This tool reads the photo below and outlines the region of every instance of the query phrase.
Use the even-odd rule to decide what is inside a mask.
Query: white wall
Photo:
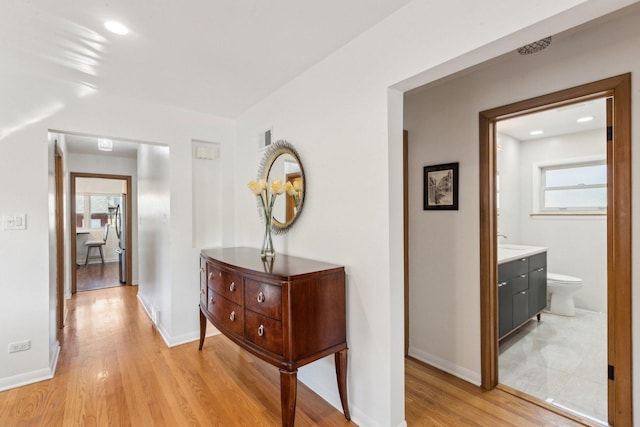
[[[480,384],[479,287],[479,252],[478,175],[478,145],[468,133],[470,124],[477,126],[477,112],[472,104],[463,102],[466,96],[465,90],[442,84],[422,95],[407,97],[405,104],[405,125],[409,135],[408,162],[409,208],[409,292],[410,339],[409,354],[476,384]],[[423,166],[459,162],[459,211],[423,211]]]
[[[159,309],[160,317],[159,327],[164,338],[170,337],[172,329],[171,290],[171,254],[170,225],[171,221],[170,184],[170,177],[168,173],[170,157],[170,151],[168,147],[145,145],[141,145],[138,150],[138,214],[137,218],[139,234],[139,258],[140,262],[139,281],[140,285],[138,296],[149,313]]]
[[[423,353],[437,356],[434,362],[443,362],[461,376],[470,371],[476,375],[480,375],[479,330],[478,200],[479,196],[476,171],[478,163],[478,112],[525,99],[632,71],[633,102],[632,109],[632,128],[637,129],[640,124],[640,99],[638,95],[640,62],[628,52],[636,51],[640,40],[640,7],[617,14],[615,20],[605,20],[582,30],[577,30],[555,37],[550,48],[535,55],[521,56],[514,52],[477,69],[419,91],[405,100],[405,123],[413,142],[410,146],[410,200],[414,203],[422,198],[422,187],[418,180],[423,164],[457,160],[461,162],[461,196],[459,212],[441,215],[429,215],[415,209],[410,210],[410,234],[419,237],[410,240],[411,285],[410,300],[435,301],[453,312],[443,318],[442,310],[424,309],[411,312],[411,343],[422,346]],[[633,265],[640,265],[638,231],[634,226],[633,243]],[[639,175],[633,173],[633,199],[639,198]],[[634,342],[640,339],[639,320],[635,317],[632,325]],[[639,312],[640,295],[633,293],[633,313]],[[533,244],[539,243],[534,236],[522,234],[522,239]],[[632,146],[637,147],[640,142],[637,132],[633,132]],[[633,157],[634,170],[640,169],[640,159]],[[432,247],[443,248],[441,256],[434,255]],[[638,369],[634,369],[633,384],[638,385]],[[633,365],[637,367],[640,355],[635,351]],[[640,221],[640,214],[636,209],[632,222]],[[633,288],[638,287],[638,275],[634,273]],[[636,407],[640,401],[640,396],[636,391],[634,401]],[[635,422],[639,421],[639,411],[635,411]],[[460,224],[472,224],[471,226],[455,227]]]
[[[230,120],[105,94],[98,91],[79,90],[82,84],[69,84],[28,73],[14,72],[3,69],[0,73],[1,78],[18,82],[41,99],[40,105],[24,106],[21,114],[16,114],[11,103],[0,104],[0,111],[4,117],[24,120],[12,125],[0,141],[0,182],[6,183],[1,188],[0,214],[27,213],[27,230],[0,233],[0,348],[7,349],[10,342],[28,339],[33,343],[29,351],[11,354],[0,350],[0,389],[47,378],[53,374],[56,344],[55,329],[55,240],[50,230],[50,221],[53,217],[52,193],[53,138],[49,144],[48,135],[50,130],[90,135],[101,135],[138,142],[155,142],[170,146],[172,151],[167,173],[170,178],[171,207],[170,246],[171,274],[169,282],[173,310],[180,310],[179,315],[166,317],[174,323],[165,327],[172,335],[164,338],[173,344],[198,337],[198,250],[192,246],[191,173],[183,173],[191,170],[191,140],[196,139],[220,141],[222,154],[232,153],[235,136],[234,123]],[[233,205],[224,205],[222,215],[224,229],[234,229]],[[234,182],[230,162],[222,167],[229,186]],[[224,231],[225,244],[231,244],[232,232]],[[233,190],[222,190],[230,193],[229,200],[233,200]]]
[[[521,234],[521,203],[520,164],[520,141],[513,138],[508,135],[497,133],[497,144],[502,147],[497,153],[497,169],[499,180],[498,232],[507,237],[499,237],[498,241],[502,244],[510,243],[515,244],[522,243]]]
[[[193,247],[198,248],[221,246],[223,239],[222,215],[222,207],[227,203],[223,198],[222,189],[225,184],[222,172],[222,160],[220,156],[212,159],[199,159],[195,157],[196,151],[199,147],[219,152],[221,144],[198,141],[193,141],[193,164],[192,172],[193,194]]]
[[[363,426],[395,426],[404,423],[402,223],[402,94],[390,86],[497,39],[502,39],[490,49],[475,51],[464,59],[396,86],[401,89],[441,73],[447,74],[467,61],[476,61],[483,55],[494,55],[545,36],[550,29],[564,28],[603,6],[602,2],[546,2],[542,8],[539,3],[492,1],[490,5],[465,1],[429,2],[415,1],[321,62],[249,110],[239,118],[236,187],[237,242],[242,245],[259,246],[261,229],[254,198],[244,184],[254,177],[260,158],[256,148],[263,131],[273,127],[274,139],[285,139],[296,145],[308,179],[304,213],[288,235],[274,237],[275,250],[346,265],[348,293],[349,394],[354,420]],[[436,322],[449,331],[464,331],[444,355],[473,373],[479,373],[479,294],[476,287],[478,266],[477,188],[464,186],[462,211],[450,215],[451,224],[462,226],[443,248],[452,255],[450,268],[461,267],[447,289],[449,296],[464,300],[463,305],[468,311],[456,310],[454,323],[444,324],[440,318]],[[439,143],[466,150],[447,157],[469,159],[460,165],[463,182],[474,183],[477,175],[477,135],[468,135],[466,126],[442,126],[451,119],[445,116],[430,135]],[[304,367],[298,377],[339,408],[331,360],[324,360]],[[579,3],[586,7],[508,38],[502,37]],[[469,105],[463,114],[452,114],[459,121],[477,124],[478,110],[472,106],[474,100],[465,98]]]
[[[519,165],[520,179],[515,181],[520,183],[521,205],[520,211],[522,240],[515,243],[548,247],[548,271],[556,273],[575,276],[583,279],[583,287],[575,296],[576,307],[607,313],[607,225],[605,216],[535,217],[529,216],[533,211],[533,180],[534,168],[536,164],[565,160],[569,161],[597,157],[606,158],[606,129],[593,131],[523,142],[520,151],[521,155]]]

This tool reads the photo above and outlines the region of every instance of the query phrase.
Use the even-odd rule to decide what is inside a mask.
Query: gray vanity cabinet
[[[537,315],[546,307],[547,281],[546,252],[530,256],[529,259],[529,310],[530,316]]]
[[[502,337],[512,330],[513,322],[512,323],[513,309],[513,305],[511,302],[513,293],[511,283],[506,281],[504,282],[500,282],[498,286],[498,294],[499,302],[498,306],[499,312],[499,337]]]
[[[523,324],[532,317],[538,315],[546,307],[546,252],[545,252],[503,263],[498,265],[498,277],[499,339],[504,337]]]

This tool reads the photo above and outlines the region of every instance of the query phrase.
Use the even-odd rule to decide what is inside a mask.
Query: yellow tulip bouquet
[[[261,179],[257,181],[251,181],[247,184],[249,188],[256,196],[260,198],[261,205],[265,221],[265,231],[263,243],[261,251],[261,256],[263,259],[275,256],[271,235],[272,209],[277,196],[284,193],[287,189],[280,179],[276,179],[269,184],[267,183],[266,179]]]

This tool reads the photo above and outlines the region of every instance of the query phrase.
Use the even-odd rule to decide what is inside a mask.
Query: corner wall
[[[421,184],[419,178],[423,164],[437,163],[445,157],[458,160],[473,172],[461,176],[461,210],[454,215],[434,216],[412,209],[410,213],[410,300],[448,307],[452,312],[443,319],[441,310],[415,309],[410,312],[411,343],[425,354],[438,356],[425,361],[432,363],[445,362],[449,370],[462,377],[469,372],[480,375],[479,334],[479,268],[478,261],[479,243],[477,226],[479,193],[476,170],[478,163],[478,113],[484,110],[625,73],[631,72],[633,93],[637,95],[640,82],[640,63],[629,52],[636,50],[640,39],[640,7],[636,6],[609,17],[557,36],[549,48],[535,55],[521,56],[513,52],[475,69],[420,90],[407,97],[405,105],[405,124],[413,138],[410,144],[410,200],[420,200]],[[632,130],[640,126],[640,96],[632,97]],[[633,265],[640,265],[638,230],[635,226],[632,238]],[[640,342],[640,320],[637,315],[632,319],[633,341]],[[640,197],[638,176],[634,174],[632,199]],[[474,224],[471,231],[466,227],[456,227],[457,216],[463,216],[464,222]],[[639,313],[640,295],[633,293],[633,313]],[[635,150],[640,142],[637,132],[632,132],[632,144]],[[640,352],[633,352],[633,366],[638,367]],[[635,290],[640,285],[638,274],[634,274],[632,286]],[[639,384],[638,369],[634,369],[633,385]],[[634,170],[640,169],[640,159],[633,157]],[[640,213],[635,210],[632,222],[640,222]],[[433,247],[444,248],[440,256],[434,255]],[[640,396],[634,393],[634,406],[639,406]],[[640,411],[634,411],[637,424]],[[448,248],[455,248],[455,256]]]
[[[48,142],[48,133],[53,130],[90,135],[101,135],[138,142],[154,142],[171,146],[172,154],[168,167],[171,197],[170,254],[171,275],[166,285],[172,300],[172,309],[176,312],[167,328],[174,343],[198,335],[198,248],[193,248],[192,235],[191,190],[192,186],[191,171],[191,141],[195,139],[219,141],[223,152],[232,153],[235,134],[233,121],[212,116],[105,94],[98,91],[78,91],[79,85],[52,80],[45,76],[0,70],[2,78],[17,82],[33,91],[41,102],[37,105],[25,106],[18,115],[10,102],[0,105],[0,116],[8,118],[24,117],[24,122],[12,123],[0,133],[0,176],[2,200],[0,214],[27,213],[27,229],[23,231],[0,231],[0,348],[6,350],[0,352],[0,390],[48,378],[55,367],[55,258],[56,252],[54,234],[50,233],[50,219],[54,215],[49,203],[52,177],[53,141]],[[31,339],[31,350],[23,352],[7,354],[8,343]],[[223,226],[233,227],[233,206],[224,205]],[[231,186],[233,179],[231,163],[224,165],[224,175]],[[144,284],[140,283],[139,291],[144,293]]]
[[[494,0],[491,5],[463,1],[435,2],[414,1],[293,80],[239,117],[237,162],[235,171],[237,241],[239,245],[258,246],[260,241],[260,224],[253,199],[244,184],[254,177],[262,154],[257,150],[259,138],[266,129],[273,129],[273,138],[289,140],[300,153],[307,180],[307,195],[304,213],[289,233],[274,239],[275,251],[346,265],[348,291],[349,395],[353,418],[357,424],[372,426],[396,426],[404,424],[402,222],[402,107],[400,90],[441,73],[450,73],[466,61],[476,61],[485,54],[484,60],[547,35],[548,31],[563,29],[600,12],[603,3],[575,1],[554,2],[541,9],[537,4]],[[471,257],[449,291],[466,301],[467,313],[457,312],[455,324],[442,324],[443,328],[466,329],[467,341],[458,337],[458,344],[445,355],[465,367],[470,374],[479,372],[479,318],[478,290],[473,296],[473,280],[460,288],[457,284],[467,278],[469,269],[478,271],[477,214],[470,203],[477,204],[477,189],[465,188],[465,197],[472,198],[453,225],[464,225],[451,247],[463,249],[462,255]],[[331,360],[325,359],[301,368],[299,378],[335,406],[340,408]],[[478,135],[455,142],[469,162],[463,169],[464,184],[476,181],[477,162],[473,164]],[[466,131],[436,126],[438,143],[446,144],[451,133],[467,136]],[[537,26],[529,26],[577,5],[585,6]],[[477,124],[477,113],[469,108],[463,118]],[[463,55],[464,60],[438,68],[442,63]],[[481,47],[495,40],[500,40],[485,51]],[[422,72],[437,68],[432,74]]]

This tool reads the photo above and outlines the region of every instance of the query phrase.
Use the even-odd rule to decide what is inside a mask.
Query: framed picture
[[[459,163],[451,163],[424,167],[424,200],[423,210],[458,210],[458,175]]]

